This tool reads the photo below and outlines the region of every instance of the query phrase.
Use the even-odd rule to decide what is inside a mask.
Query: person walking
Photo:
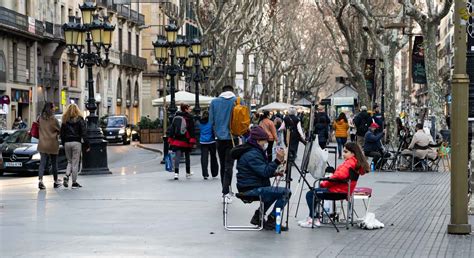
[[[268,141],[267,139],[268,145],[266,150],[268,161],[270,162],[272,161],[273,153],[273,146],[275,142],[276,144],[278,140],[276,130],[275,124],[270,119],[270,112],[268,111],[264,111],[263,114],[263,118],[260,122],[259,126],[266,132],[268,136]]]
[[[295,161],[297,156],[299,142],[301,141],[304,144],[306,144],[305,136],[301,126],[301,121],[296,117],[297,111],[293,106],[288,109],[288,115],[283,119],[283,123],[279,129],[279,131],[285,130],[283,131],[285,132],[289,131],[290,133],[289,146],[287,146],[289,151],[288,160],[291,161]],[[286,133],[285,135],[285,145],[286,143]]]
[[[189,179],[192,175],[190,168],[190,153],[196,142],[195,133],[194,123],[193,119],[191,115],[191,107],[186,104],[181,104],[180,109],[181,111],[176,113],[171,125],[169,134],[169,143],[172,150],[176,152],[175,161],[175,169],[174,180],[179,180],[179,169],[180,159],[183,153],[185,155],[186,171],[186,178]]]
[[[334,121],[333,126],[333,127],[335,131],[335,135],[337,144],[338,156],[339,159],[342,159],[342,149],[343,149],[348,137],[349,124],[346,116],[344,112],[341,112],[338,117],[336,121]]]
[[[356,140],[356,130],[354,122],[354,116],[355,115],[351,114],[348,120],[349,124],[349,128],[350,138],[351,142],[355,142]]]
[[[67,188],[68,186],[69,178],[72,174],[72,188],[74,189],[83,187],[77,182],[77,178],[80,166],[80,161],[83,148],[82,143],[83,141],[85,150],[89,152],[89,143],[87,137],[87,133],[86,124],[80,110],[76,104],[69,104],[67,107],[65,112],[62,117],[62,123],[60,133],[61,142],[63,144],[67,160],[66,174],[63,179],[63,186]]]
[[[369,127],[372,123],[372,119],[370,115],[368,114],[366,106],[362,106],[360,110],[360,112],[354,119],[354,124],[356,128],[356,140],[360,147],[363,147],[365,143],[365,136],[367,132],[369,129]]]
[[[215,135],[211,125],[209,122],[209,111],[204,111],[201,118],[199,128],[200,126],[200,135],[201,157],[201,163],[202,173],[204,180],[207,180],[209,176],[208,169],[208,159],[210,155],[211,160],[210,165],[211,163],[211,174],[213,178],[218,177],[218,168],[219,170],[218,163],[216,153],[216,146]]]
[[[321,148],[325,150],[327,143],[329,139],[329,127],[331,122],[326,112],[325,111],[324,106],[320,105],[319,107],[318,105],[318,111],[315,115],[314,126],[314,133],[318,135],[318,142]]]
[[[238,142],[238,138],[232,136],[230,130],[231,116],[235,105],[236,97],[233,91],[233,86],[227,85],[222,88],[222,92],[219,97],[212,100],[210,104],[209,113],[209,121],[215,132],[217,139],[217,150],[219,158],[222,189],[222,197],[224,202],[231,203],[232,201],[232,197],[230,190],[233,173],[234,159],[231,157],[230,152],[233,147],[235,142]]]
[[[53,174],[54,182],[53,187],[57,188],[61,186],[61,183],[58,179],[57,160],[57,156],[59,152],[59,144],[58,137],[60,130],[60,126],[58,120],[54,116],[54,112],[53,114],[55,108],[54,104],[50,102],[46,102],[38,119],[39,127],[39,140],[37,149],[40,154],[39,179],[38,187],[42,190],[46,188],[43,182],[43,177],[46,166],[49,160],[51,165],[51,169]]]

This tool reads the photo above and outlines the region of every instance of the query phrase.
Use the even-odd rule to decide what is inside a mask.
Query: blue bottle
[[[375,170],[375,164],[373,160],[371,163],[371,167],[370,165],[371,169],[371,171],[374,172]]]
[[[275,227],[276,233],[280,234],[281,232],[281,208],[276,208],[276,225]]]

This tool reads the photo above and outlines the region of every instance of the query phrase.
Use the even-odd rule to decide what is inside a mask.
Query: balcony
[[[127,53],[122,53],[121,58],[121,65],[124,66],[136,69],[142,70],[142,71],[146,69],[147,64],[147,60],[144,58],[140,57]]]
[[[145,18],[143,14],[141,14],[134,10],[130,9],[130,7],[123,5],[116,5],[116,9],[117,11],[118,17],[127,19],[132,22],[140,26],[145,24]]]
[[[64,40],[64,36],[61,27],[61,25],[48,22],[44,22],[44,23],[40,21],[6,8],[4,7],[0,7],[0,26],[3,25],[17,30],[23,33],[38,37],[46,37],[56,39]],[[8,30],[14,33],[15,33],[15,30]]]

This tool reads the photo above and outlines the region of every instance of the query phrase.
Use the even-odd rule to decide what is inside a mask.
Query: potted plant
[[[143,116],[144,117],[141,117],[140,121],[138,124],[140,131],[140,143],[150,143],[150,130],[152,123],[151,119],[147,117]]]
[[[150,133],[150,143],[163,143],[163,130],[161,120],[158,118],[151,122]]]

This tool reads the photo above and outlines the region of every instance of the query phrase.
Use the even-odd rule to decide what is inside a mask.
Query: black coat
[[[87,148],[88,144],[89,145],[87,137],[87,130],[85,121],[82,117],[78,117],[78,118],[71,119],[70,121],[63,121],[63,122],[61,126],[60,135],[61,141],[63,145],[67,142],[79,142],[83,141]]]
[[[326,143],[329,137],[329,130],[330,120],[326,112],[319,112],[315,114],[314,127],[314,133],[319,135],[318,136],[318,141]]]
[[[366,132],[367,134],[368,129],[372,122],[372,119],[366,110],[362,111],[354,118],[354,124],[356,127],[356,131],[357,129],[356,135],[361,136],[365,136]]]

